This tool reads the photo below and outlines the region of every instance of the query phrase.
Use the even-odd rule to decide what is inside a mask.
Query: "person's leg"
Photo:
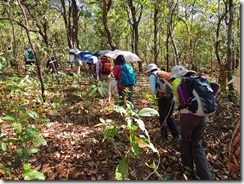
[[[194,129],[196,123],[194,119],[186,118],[182,118],[181,116],[179,124],[180,126],[180,132],[181,136],[180,145],[181,158],[183,167],[183,169],[188,171],[192,174],[194,170],[193,160],[192,149],[192,133]]]
[[[165,103],[167,100],[167,98],[165,97],[160,97],[162,98],[158,98],[158,111],[159,115],[160,129],[163,140],[167,140],[168,138],[168,132],[167,134],[168,127],[166,122],[167,116],[168,113],[170,113],[166,110],[170,107]]]
[[[122,106],[124,105],[124,88],[121,88],[118,86],[119,102],[119,105]]]
[[[134,100],[134,86],[132,85],[133,86],[129,86],[128,98],[126,99],[132,103],[134,109],[136,109],[136,106]]]
[[[192,134],[192,143],[191,147],[193,156],[194,163],[195,161],[197,175],[203,180],[210,180],[212,179],[212,175],[208,165],[208,163],[205,152],[202,146],[202,140],[204,132],[206,125],[206,118],[204,117],[202,118],[200,118],[199,121]]]
[[[170,131],[174,139],[179,139],[180,137],[180,133],[178,128],[172,115],[168,117],[167,120],[167,124]]]

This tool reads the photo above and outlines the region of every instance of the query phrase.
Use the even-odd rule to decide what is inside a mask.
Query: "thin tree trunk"
[[[44,103],[45,101],[45,90],[44,83],[41,71],[39,59],[38,55],[32,43],[30,36],[29,27],[27,17],[24,9],[20,1],[21,0],[17,0],[22,12],[23,16],[24,22],[26,29],[25,29],[27,34],[28,40],[31,47],[34,52],[34,54],[36,61],[37,68],[38,74],[40,80],[41,86],[42,96]]]
[[[158,50],[157,45],[158,39],[157,41],[158,35],[158,12],[159,14],[158,4],[157,0],[155,0],[154,5],[154,48],[153,46],[154,52],[154,63],[157,64],[158,64]]]
[[[231,80],[231,66],[233,57],[232,56],[232,47],[233,49],[232,44],[233,46],[232,42],[233,30],[232,31],[233,23],[233,10],[232,12],[233,6],[233,1],[231,0],[229,0],[229,17],[228,32],[227,39],[228,37],[227,48],[227,65],[228,77],[228,81]],[[229,85],[229,89],[231,90],[235,89],[233,87],[233,85]]]

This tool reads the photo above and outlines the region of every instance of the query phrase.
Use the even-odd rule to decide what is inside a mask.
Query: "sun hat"
[[[152,72],[150,71],[157,69],[155,70],[159,70],[159,69],[156,64],[152,63],[148,65],[147,68],[147,70],[143,73],[145,73]]]
[[[186,69],[185,67],[180,65],[178,65],[174,66],[171,70],[171,77],[170,79],[174,78],[181,77],[189,73],[193,74],[197,73],[195,71]]]

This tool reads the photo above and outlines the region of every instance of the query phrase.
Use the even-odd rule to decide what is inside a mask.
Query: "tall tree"
[[[139,23],[140,22],[143,11],[143,6],[145,3],[145,1],[143,0],[133,3],[133,0],[127,0],[127,3],[130,9],[131,14],[131,18],[129,12],[128,14],[130,22],[129,20],[129,22],[132,27],[132,39],[133,37],[132,44],[132,52],[134,52],[139,56],[140,56],[138,47],[139,43],[139,33],[138,29]],[[142,72],[142,63],[140,62],[138,62],[139,71]],[[135,52],[134,50],[135,47]]]
[[[75,0],[60,0],[62,9],[61,10],[61,14],[62,14],[65,25],[67,37],[67,40],[69,48],[76,48],[80,49],[80,46],[78,37],[79,29],[79,24],[78,26],[81,10],[84,5],[80,2]]]
[[[106,32],[108,40],[111,50],[115,50],[116,47],[115,46],[113,42],[111,33],[109,29],[108,22],[108,13],[111,7],[112,1],[113,0],[104,0],[102,1],[103,17],[103,22],[104,28]]]

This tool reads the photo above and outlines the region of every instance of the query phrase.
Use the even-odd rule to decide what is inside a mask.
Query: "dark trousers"
[[[35,61],[25,61],[25,70],[27,73],[27,70],[28,64],[29,66],[34,64]]]
[[[175,103],[173,97],[174,99],[174,95],[172,94],[167,94],[169,95],[159,98],[158,99],[158,105],[159,111],[158,109],[159,115],[159,119],[160,123],[161,131],[163,138],[168,138],[168,128],[171,133],[174,139],[175,138],[176,138],[180,135],[179,130],[174,120],[173,116],[173,112]]]
[[[118,86],[118,91],[121,102],[120,103],[121,106],[124,105],[124,101],[125,95],[128,95],[127,100],[131,102],[133,106],[134,109],[136,109],[136,106],[134,100],[134,86],[132,85],[130,86],[124,88],[120,88],[122,87]],[[128,92],[126,92],[126,88],[128,89]]]
[[[212,179],[212,175],[208,166],[208,162],[206,157],[205,152],[202,146],[202,139],[206,125],[206,118],[204,117],[200,117],[196,119],[182,118],[182,116],[179,123],[180,125],[181,135],[180,148],[182,163],[184,167],[190,169],[193,173],[194,169],[194,163],[196,167],[196,174],[203,180],[210,180]]]

